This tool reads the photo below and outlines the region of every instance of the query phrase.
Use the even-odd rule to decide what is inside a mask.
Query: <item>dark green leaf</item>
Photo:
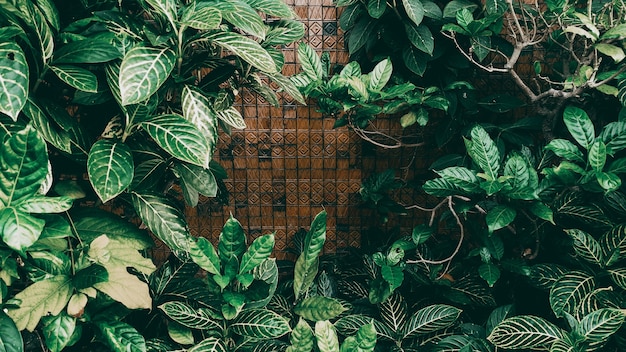
[[[14,322],[4,311],[0,311],[0,349],[4,352],[23,352],[24,350],[23,340],[21,335]]]
[[[42,318],[42,326],[43,334],[46,345],[51,352],[59,352],[65,348],[71,340],[76,328],[76,318],[68,315],[64,312],[63,312],[56,316],[48,316]]]
[[[595,130],[593,124],[585,111],[579,108],[572,106],[567,106],[563,114],[563,119],[567,128],[574,139],[582,146],[586,149],[590,148],[595,138]]]
[[[516,316],[505,320],[495,327],[487,339],[499,348],[510,349],[523,349],[546,348],[556,341],[562,339],[565,335],[563,331],[553,324],[540,317],[532,316]]]
[[[144,337],[134,328],[130,325],[124,322],[111,320],[106,322],[98,322],[96,325],[100,331],[104,340],[112,350],[117,351],[138,352],[142,352],[146,351],[146,345]]]
[[[53,62],[55,64],[73,64],[96,63],[102,63],[117,59],[122,58],[122,55],[116,46],[114,45],[108,40],[97,38],[92,38],[71,42],[61,47],[55,51]]]

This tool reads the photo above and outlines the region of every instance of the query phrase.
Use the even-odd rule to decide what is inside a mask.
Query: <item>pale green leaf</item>
[[[588,161],[591,168],[598,172],[602,171],[606,162],[607,152],[605,144],[602,141],[598,140],[592,143],[589,149],[588,157]]]
[[[255,9],[263,12],[270,16],[289,19],[296,18],[296,15],[293,9],[282,0],[245,0],[246,3]]]
[[[577,161],[584,162],[583,156],[581,152],[576,145],[571,142],[567,140],[561,139],[554,139],[548,143],[543,149],[550,150],[558,156],[570,161]]]
[[[392,75],[393,67],[391,60],[387,58],[388,59],[383,60],[377,64],[369,75],[370,78],[368,86],[369,89],[375,91],[379,91],[383,89],[388,82]]]
[[[265,309],[248,309],[242,311],[232,322],[229,329],[240,336],[262,339],[268,339],[277,338],[286,334],[291,331],[288,320],[284,317],[272,311]]]
[[[273,74],[268,74],[268,77],[274,81],[283,91],[292,97],[301,104],[306,105],[305,99],[294,82],[290,78],[295,76],[291,76],[288,78],[279,73],[275,73]]]
[[[311,46],[303,42],[301,42],[298,47],[297,54],[298,52],[298,59],[300,63],[303,73],[313,81],[322,80],[323,76],[323,67],[320,58],[315,51]]]
[[[157,91],[160,86],[167,80],[175,65],[176,61],[176,55],[174,51],[168,48],[156,48],[144,46],[136,46],[127,52],[122,61],[119,74],[119,84],[122,103],[124,106],[139,103],[146,100]]]
[[[206,6],[199,8],[198,7],[196,2],[192,2],[189,6],[184,9],[180,21],[183,25],[200,30],[209,30],[218,28],[222,20],[221,12],[217,8]]]
[[[132,151],[125,143],[117,142],[107,139],[102,139],[93,144],[90,150],[87,161],[87,169],[90,183],[103,203],[105,203],[122,193],[132,182],[134,170],[134,165]]]
[[[109,276],[107,281],[94,284],[93,287],[109,296],[113,299],[121,303],[129,309],[151,309],[152,305],[152,299],[150,295],[148,285],[127,271],[126,267],[117,266],[112,268],[106,268]]]
[[[317,347],[319,348],[320,352],[339,352],[339,343],[337,333],[333,324],[326,320],[327,321],[320,321],[316,322],[315,327],[315,335],[317,343]]]
[[[599,52],[612,58],[615,63],[620,63],[626,56],[623,49],[617,46],[611,44],[603,43],[598,43],[594,46]]]
[[[287,348],[286,352],[299,352],[304,351],[308,352],[312,351],[314,343],[313,338],[313,334],[311,328],[308,324],[303,318],[299,318],[298,322],[292,331],[289,338],[291,345]]]
[[[49,66],[50,70],[54,72],[58,78],[70,86],[79,90],[87,92],[95,93],[97,92],[98,84],[97,77],[90,71],[80,67],[68,65],[59,65],[57,66]]]
[[[230,51],[263,72],[269,73],[273,73],[277,72],[276,66],[274,61],[269,53],[255,41],[242,35],[232,32],[216,32],[207,35],[206,39]]]
[[[183,117],[194,124],[198,130],[202,132],[206,140],[208,149],[205,156],[210,160],[217,144],[218,134],[218,121],[215,112],[211,109],[209,101],[202,92],[187,85],[183,88],[182,95],[182,105]],[[208,166],[208,159],[206,162]]]
[[[298,20],[285,19],[270,23],[270,31],[267,33],[265,41],[263,42],[264,46],[287,45],[298,41],[304,36],[306,28],[302,22]]]
[[[146,275],[150,275],[156,268],[152,260],[141,255],[139,251],[121,240],[112,239],[103,234],[91,242],[88,253],[90,258],[108,269],[118,267],[123,268],[132,267]]]
[[[416,25],[420,25],[423,19],[424,15],[424,8],[420,0],[402,0],[403,6],[410,20]]]
[[[223,19],[227,21],[245,33],[256,37],[264,41],[268,29],[259,13],[246,2],[239,0],[230,0],[219,3],[219,8],[222,13]]]
[[[481,125],[475,125],[470,132],[472,139],[471,147],[468,151],[470,156],[479,166],[483,170],[487,176],[487,181],[495,181],[498,177],[498,172],[500,165],[500,155],[495,143]]]
[[[44,214],[49,213],[59,213],[67,211],[72,207],[73,199],[65,196],[53,197],[37,196],[37,195],[27,199],[20,203],[17,209],[23,212],[30,213]]]
[[[243,118],[238,110],[233,106],[226,109],[216,112],[217,117],[228,125],[234,128],[239,129],[244,129],[247,127]]]

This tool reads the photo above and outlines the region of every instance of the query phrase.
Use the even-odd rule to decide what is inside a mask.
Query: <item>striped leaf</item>
[[[402,332],[403,334],[403,339],[433,332],[443,329],[453,324],[458,318],[461,312],[458,308],[442,304],[437,304],[428,306],[417,311],[411,317],[406,323]]]
[[[470,348],[469,351],[476,352],[491,352],[491,349],[483,343],[478,338],[462,335],[454,335],[445,337],[437,342],[433,349],[433,352],[457,352],[465,349]]]
[[[525,349],[544,348],[548,347],[553,343],[564,338],[564,332],[555,325],[540,317],[532,316],[516,316],[505,320],[496,326],[487,338],[491,342],[499,348],[510,349]]]
[[[313,81],[317,81],[322,80],[323,76],[323,67],[320,58],[312,47],[305,43],[301,42],[298,47],[298,59],[300,63],[303,73]]]
[[[545,290],[549,290],[553,287],[554,283],[558,281],[561,277],[567,273],[567,269],[563,267],[556,264],[538,264],[530,267],[529,277],[533,285],[537,287]]]
[[[443,178],[434,178],[436,179],[427,180],[422,187],[425,192],[431,195],[439,197],[445,197],[453,195],[457,195],[463,193],[463,190],[451,182]]]
[[[231,0],[222,2],[217,5],[222,14],[222,18],[247,34],[254,36],[264,41],[268,28],[265,24],[262,18],[257,11],[245,2],[240,0]]]
[[[185,253],[189,252],[189,234],[186,221],[182,212],[168,199],[160,195],[152,194],[146,194],[132,193],[133,207],[143,222],[153,234],[168,246],[176,254]]]
[[[354,314],[352,315],[348,315],[338,320],[335,324],[336,329],[338,330],[340,334],[346,336],[350,336],[356,334],[360,327],[367,324],[372,321],[372,317],[367,316],[363,315]],[[374,326],[376,330],[379,337],[389,340],[396,340],[396,334],[385,324],[377,320],[374,320]]]
[[[89,153],[87,163],[87,169],[90,183],[103,203],[114,198],[125,190],[131,183],[133,178],[134,166],[132,151],[126,144],[106,139],[102,139],[94,143]]]
[[[146,343],[144,337],[132,326],[124,322],[116,320],[112,320],[104,322],[99,322],[95,324],[99,329],[104,340],[109,346],[114,351],[141,352],[146,351]]]
[[[625,290],[626,290],[626,268],[617,268],[613,269],[609,269],[609,273],[612,280],[616,285]]]
[[[74,41],[64,45],[55,51],[53,62],[55,65],[62,64],[69,64],[102,63],[111,61],[123,57],[119,50],[111,41],[104,38],[90,38],[85,40]]]
[[[326,224],[327,214],[325,210],[316,215],[312,223],[310,228],[305,237],[304,246],[303,250],[296,262],[294,272],[294,279],[293,286],[296,299],[308,289],[312,283],[318,271],[318,257],[324,245],[326,238]]]
[[[286,352],[298,352],[305,351],[307,352],[312,351],[314,343],[313,340],[313,334],[311,328],[308,324],[304,319],[300,318],[295,326],[292,331],[289,338],[291,345],[288,347]]]
[[[303,318],[312,321],[319,321],[333,319],[348,309],[336,299],[322,296],[313,296],[302,299],[294,308],[294,312]]]
[[[188,254],[194,262],[203,269],[210,273],[215,275],[220,274],[221,263],[216,251],[212,244],[206,238],[202,237],[198,237],[196,242],[190,242],[190,249]]]
[[[471,134],[472,139],[469,145],[468,152],[471,157],[485,173],[487,177],[487,181],[495,181],[498,176],[498,172],[500,164],[500,155],[495,143],[481,125],[477,125],[471,129]]]
[[[370,79],[368,85],[368,89],[375,91],[379,91],[383,89],[388,82],[391,77],[393,70],[392,63],[390,59],[385,59],[377,64],[374,68],[370,74]]]
[[[37,241],[41,235],[45,225],[45,221],[13,207],[9,206],[0,210],[0,223],[2,226],[0,229],[0,237],[8,247],[20,253],[24,254],[26,249],[33,245]]]
[[[598,348],[597,344],[602,345],[608,342],[609,337],[620,329],[624,321],[625,317],[624,313],[619,309],[602,308],[585,316],[574,330],[578,336],[584,337],[586,342]]]
[[[288,320],[280,315],[272,311],[264,309],[250,309],[244,310],[233,320],[229,328],[236,334],[246,337],[261,339],[270,339],[277,338],[286,334],[291,331]]]
[[[569,230],[564,230],[573,240],[574,249],[577,255],[588,262],[600,266],[604,266],[605,260],[602,249],[598,241],[586,232],[576,229],[567,229]]]
[[[256,267],[262,262],[270,256],[274,247],[274,234],[268,234],[257,238],[251,243],[247,250],[243,255],[241,259],[239,270],[239,274],[243,274],[252,270]]]
[[[607,152],[605,144],[601,141],[597,140],[592,143],[589,149],[588,158],[588,162],[590,167],[597,172],[601,172],[605,165],[607,156]]]
[[[87,92],[96,93],[98,86],[97,77],[90,71],[76,66],[66,65],[60,65],[56,66],[48,66],[55,73],[58,78],[70,86],[79,90]]]
[[[221,339],[214,337],[210,337],[203,340],[199,343],[193,346],[186,350],[188,352],[228,352],[229,350]]]
[[[244,129],[247,127],[245,122],[240,112],[233,106],[226,109],[216,112],[216,116],[222,121],[228,125],[234,128],[239,129]]]
[[[275,17],[288,19],[292,19],[296,17],[295,13],[290,6],[289,6],[282,0],[245,0],[246,3],[256,10],[261,11],[268,15]]]
[[[209,330],[220,331],[224,329],[220,324],[212,318],[212,313],[205,308],[194,308],[185,302],[177,301],[169,301],[157,307],[166,314],[171,319],[180,324],[189,328],[203,330]]]
[[[333,324],[326,320],[327,321],[320,321],[316,322],[315,327],[315,336],[317,341],[317,345],[320,352],[339,352],[339,343],[337,333]]]
[[[3,352],[24,352],[24,347],[23,338],[12,319],[2,310],[0,313],[0,345],[4,348]]]
[[[550,304],[554,314],[558,317],[562,317],[566,314],[575,314],[582,300],[595,289],[595,278],[582,271],[572,271],[567,273],[557,280],[550,291]]]
[[[210,149],[208,143],[203,134],[195,125],[179,115],[171,114],[157,116],[140,124],[140,125],[154,140],[161,148],[177,159],[207,168],[210,160],[207,155]]]
[[[28,97],[29,91],[28,83],[29,79],[29,67],[22,49],[15,42],[5,42],[0,44],[0,112],[7,115],[16,121],[20,112],[26,103]]]
[[[176,55],[174,51],[168,48],[155,48],[144,46],[136,46],[127,52],[122,61],[119,74],[119,84],[122,103],[124,106],[141,102],[148,99],[167,79],[175,66],[176,60]]]
[[[600,244],[604,252],[605,257],[608,258],[612,256],[614,252],[618,253],[620,258],[623,258],[626,253],[626,225],[621,224],[611,228],[610,230],[604,233],[600,240]]]
[[[201,92],[187,85],[183,88],[182,95],[182,107],[183,117],[194,124],[199,131],[201,131],[205,138],[208,148],[205,161],[207,165],[211,158],[217,144],[218,134],[218,121],[215,112],[211,109],[209,101]]]
[[[255,41],[242,35],[231,32],[214,32],[206,36],[207,39],[217,45],[232,52],[239,57],[261,71],[268,73],[273,73],[277,72],[276,66],[274,61],[269,53]]]
[[[380,316],[385,325],[390,329],[396,333],[401,333],[407,319],[407,305],[402,295],[396,292],[393,293],[393,294],[379,305],[380,311]]]
[[[568,140],[562,139],[554,139],[543,148],[549,150],[553,152],[558,156],[570,161],[577,161],[584,162],[583,156],[581,152],[577,146]]]
[[[568,130],[574,139],[582,146],[586,149],[590,148],[595,138],[595,131],[593,123],[585,111],[579,108],[573,106],[569,106],[564,109],[563,118],[564,122]]]
[[[301,21],[288,19],[284,19],[271,23],[270,31],[267,33],[265,41],[263,42],[264,46],[287,45],[297,41],[303,37],[305,33],[305,26]]]
[[[306,106],[306,101],[302,94],[298,89],[298,85],[293,82],[290,78],[295,76],[291,76],[288,78],[279,73],[269,74],[268,73],[268,77],[274,81],[284,92],[288,94],[298,102]]]
[[[36,104],[30,97],[23,108],[23,112],[30,120],[34,127],[41,136],[45,140],[53,146],[67,153],[71,153],[71,142],[69,134],[65,131],[53,125],[47,113]]]
[[[617,152],[624,149],[626,146],[626,121],[618,121],[616,122],[612,122],[604,126],[600,134],[599,138],[605,143],[607,150],[607,154],[613,155]]]
[[[197,9],[196,2],[193,2],[184,10],[180,20],[181,24],[199,30],[209,30],[218,28],[222,20],[222,14],[217,8],[206,6]]]

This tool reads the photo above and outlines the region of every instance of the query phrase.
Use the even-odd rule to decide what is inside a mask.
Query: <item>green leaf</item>
[[[44,340],[48,349],[52,352],[59,352],[65,348],[71,340],[76,328],[76,318],[68,315],[64,312],[62,312],[58,315],[54,316],[47,316],[42,318],[42,329]]]
[[[395,333],[400,333],[406,323],[408,310],[407,309],[407,305],[402,295],[396,291],[384,301],[380,303],[379,307],[380,309],[380,317],[385,325]]]
[[[115,300],[121,303],[129,309],[152,309],[152,301],[147,284],[128,272],[126,267],[106,268],[109,276],[107,281],[94,284],[93,287],[109,296]]]
[[[173,114],[166,114],[157,116],[147,121],[142,122],[141,126],[154,140],[157,144],[167,152],[178,159],[193,164],[207,168],[210,161],[209,145],[202,132],[196,126],[179,115]]]
[[[302,299],[294,308],[294,313],[307,320],[314,321],[330,320],[338,316],[342,313],[347,310],[337,299],[321,296],[313,296]]]
[[[12,207],[8,207],[0,210],[0,235],[5,244],[16,251],[23,253],[38,240],[45,226],[45,221],[34,217],[27,213],[21,211]]]
[[[176,61],[176,55],[174,51],[168,48],[155,48],[144,46],[136,46],[127,52],[122,61],[119,73],[119,84],[122,103],[125,106],[142,102],[146,100],[159,89],[160,86],[167,80],[175,65]]]
[[[337,333],[333,324],[326,320],[327,321],[320,321],[316,322],[315,327],[315,335],[317,342],[317,346],[320,352],[339,352],[339,343]]]
[[[210,103],[203,93],[198,90],[186,85],[183,89],[182,94],[182,109],[184,118],[194,124],[199,131],[201,131],[205,138],[208,149],[205,154],[207,159],[211,159],[217,143],[218,137],[218,120],[216,114],[210,107]]]
[[[302,94],[298,89],[298,88],[290,78],[296,77],[293,75],[288,78],[279,73],[275,73],[273,74],[267,74],[269,78],[273,80],[284,92],[288,94],[292,97],[298,102],[306,106],[306,101]]]
[[[490,234],[497,230],[505,227],[511,224],[515,218],[517,214],[516,210],[507,206],[503,205],[498,205],[489,211],[486,216],[486,221],[488,228]]]
[[[247,337],[262,339],[273,339],[284,335],[291,331],[288,320],[275,312],[265,309],[250,309],[244,310],[233,320],[229,328],[236,334]]]
[[[246,239],[244,231],[239,221],[231,215],[224,225],[219,237],[218,248],[219,257],[222,262],[228,262],[231,257],[240,258],[246,250]],[[237,270],[240,268],[237,265]]]
[[[613,282],[618,286],[623,289],[626,289],[626,268],[617,268],[613,269],[609,269],[608,271]]]
[[[566,314],[575,314],[580,304],[584,298],[595,289],[595,278],[582,271],[570,271],[557,280],[552,287],[550,291],[550,304],[554,314],[558,317],[562,317]]]
[[[384,13],[387,7],[387,5],[386,1],[382,0],[368,0],[367,5],[367,9],[369,14],[372,18],[379,19]]]
[[[80,290],[88,288],[93,286],[98,283],[104,282],[108,280],[108,273],[106,269],[102,266],[97,264],[92,264],[87,267],[76,272],[72,279],[73,286],[76,290]]]
[[[9,308],[7,313],[13,319],[19,331],[26,329],[32,332],[36,327],[42,317],[49,315],[58,315],[65,306],[69,300],[73,290],[71,277],[60,275],[36,282],[32,284],[16,294],[15,299],[21,301],[19,308]]]
[[[239,129],[244,129],[247,127],[245,122],[239,111],[234,107],[232,106],[224,110],[216,112],[217,117],[228,125],[234,128]]]
[[[13,42],[5,42],[0,44],[0,112],[7,115],[16,121],[20,112],[26,103],[29,92],[29,67],[25,55],[20,46]]]
[[[287,348],[286,352],[299,352],[304,351],[308,352],[312,351],[313,347],[313,334],[311,328],[305,320],[301,318],[299,318],[298,322],[292,331],[289,338],[291,345]]]
[[[201,194],[208,197],[216,197],[218,190],[218,185],[215,177],[210,170],[196,165],[185,163],[177,163],[175,167],[182,179],[185,185],[191,187],[196,190]]]
[[[564,332],[555,325],[540,317],[532,316],[517,316],[506,319],[495,327],[487,339],[499,348],[508,349],[523,349],[546,348],[556,341],[564,338]]]
[[[186,350],[188,352],[228,352],[229,350],[225,345],[222,339],[214,337],[210,337],[203,340],[199,343]]]
[[[498,172],[500,164],[500,156],[496,144],[487,133],[481,125],[475,125],[470,132],[472,139],[471,147],[467,150],[470,156],[479,166],[485,173],[487,177],[487,181],[495,181],[498,177]]]
[[[445,180],[457,188],[469,193],[480,193],[480,181],[477,176],[475,172],[464,167],[457,166],[453,166],[442,170],[434,171]]]
[[[144,337],[132,326],[122,321],[114,320],[110,320],[105,322],[99,321],[96,324],[104,340],[109,346],[114,351],[141,352],[146,352],[146,343]]]
[[[193,2],[187,7],[183,11],[180,21],[181,24],[199,30],[206,30],[217,29],[221,23],[222,19],[222,15],[218,8],[207,6],[203,6],[198,9],[197,3]]]
[[[565,124],[572,137],[583,147],[588,150],[591,146],[595,138],[595,130],[592,122],[586,112],[578,107],[568,106],[564,109],[563,118]]]
[[[24,345],[22,337],[14,322],[4,311],[0,311],[0,351],[7,352],[24,352]]]
[[[265,39],[267,28],[262,18],[257,11],[245,2],[238,0],[229,0],[231,1],[219,3],[219,9],[221,10],[223,18],[245,33],[259,38],[263,41]]]
[[[597,50],[601,53],[610,57],[614,60],[615,63],[620,63],[626,56],[622,48],[619,47],[611,44],[603,43],[597,43],[595,46],[596,50]]]
[[[60,64],[91,64],[102,63],[122,58],[122,54],[114,44],[109,40],[105,38],[90,38],[71,42],[64,45],[54,52],[54,56],[53,63],[57,66]]]
[[[531,266],[529,276],[529,277],[534,285],[542,289],[550,290],[557,281],[567,273],[567,271],[565,268],[555,264],[538,264]]]
[[[88,253],[90,258],[108,269],[119,267],[123,268],[132,267],[146,275],[150,275],[156,268],[151,259],[142,256],[138,249],[129,244],[124,238],[119,239],[111,238],[103,234],[91,242]]]
[[[318,257],[324,245],[326,238],[326,224],[327,214],[325,210],[316,215],[312,223],[310,228],[305,237],[303,250],[296,262],[294,272],[294,294],[297,299],[307,290],[313,282],[318,270]]]
[[[103,234],[106,234],[109,239],[116,240],[124,244],[125,246],[140,250],[150,247],[155,243],[147,232],[138,228],[138,227],[114,214],[97,209],[81,209],[81,211],[71,214],[70,218],[74,229],[83,242],[89,243]]]
[[[544,149],[549,150],[553,152],[558,156],[570,161],[577,161],[584,162],[583,155],[576,145],[567,140],[561,139],[553,139],[549,144],[544,147]]]
[[[305,43],[301,42],[298,47],[298,52],[297,50],[298,57],[303,73],[313,81],[318,81],[322,80],[323,76],[323,70],[322,63],[320,58],[312,47]]]
[[[547,206],[541,202],[537,201],[532,203],[531,203],[528,209],[533,214],[541,219],[548,221],[554,224],[554,217],[552,209]]]
[[[66,65],[61,65],[57,66],[48,66],[55,73],[58,78],[70,86],[79,90],[87,92],[96,93],[98,86],[97,77],[90,71],[76,66]]]
[[[490,288],[495,284],[499,280],[500,276],[500,272],[499,268],[495,265],[491,263],[484,263],[478,267],[478,272],[480,277],[486,281]]]
[[[424,15],[424,8],[420,0],[402,0],[403,6],[410,20],[416,25],[420,25],[423,19]]]
[[[408,21],[405,25],[405,29],[408,38],[412,45],[416,48],[425,53],[429,55],[433,55],[434,45],[434,38],[432,33],[429,28],[424,24],[418,26]]]
[[[566,229],[565,232],[572,238],[575,252],[578,256],[590,263],[603,267],[605,262],[604,256],[599,242],[589,234],[581,230],[575,229]]]
[[[206,238],[202,237],[198,237],[196,242],[190,242],[190,248],[188,254],[194,262],[203,269],[210,273],[215,275],[220,274],[220,260],[216,251],[212,244]]]
[[[269,257],[274,247],[274,234],[269,234],[257,238],[251,243],[247,250],[243,255],[240,264],[239,270],[239,274],[248,272],[252,270],[256,267],[262,262]]]
[[[387,59],[381,61],[377,64],[369,75],[370,81],[369,79],[368,88],[374,91],[379,91],[383,89],[388,82],[391,77],[393,70],[393,68],[391,60],[387,58]]]
[[[55,126],[53,127],[54,120],[38,106],[36,104],[32,99],[28,99],[22,111],[30,120],[34,127],[39,133],[43,139],[44,139],[55,147],[67,153],[73,152],[71,146],[72,142],[70,136],[67,131],[65,131]]]
[[[232,32],[215,32],[206,36],[206,39],[230,51],[261,71],[268,73],[273,73],[277,72],[276,66],[274,61],[268,52],[255,41],[242,35]]]
[[[590,166],[597,172],[601,172],[606,162],[607,152],[605,144],[599,140],[598,141],[594,141],[590,147],[588,157],[588,161]]]
[[[372,321],[371,317],[363,315],[354,314],[352,315],[347,315],[336,321],[335,325],[340,334],[347,336],[354,335],[362,326],[367,324]],[[374,326],[377,332],[377,335],[387,340],[396,340],[396,333],[385,324],[377,320],[374,320]]]
[[[29,124],[28,126],[5,140],[0,151],[0,165],[4,165],[0,170],[0,176],[2,180],[0,183],[0,206],[6,207],[18,204],[37,193],[48,173],[48,160],[45,142]]]
[[[59,213],[67,211],[71,208],[73,203],[73,199],[65,196],[53,197],[37,196],[33,196],[20,203],[17,209],[23,212],[30,213],[44,214],[47,213]]]
[[[174,206],[170,200],[160,195],[152,194],[146,194],[132,193],[133,205],[139,216],[150,231],[154,234],[162,241],[173,251],[178,254],[189,252],[189,240],[190,236],[188,231],[186,222],[183,214],[179,209]]]
[[[452,183],[448,181],[443,178],[437,178],[430,180],[426,181],[422,187],[425,192],[431,195],[438,197],[445,197],[449,196],[462,194],[464,191]]]
[[[402,332],[402,338],[404,339],[437,331],[445,328],[453,324],[458,318],[462,311],[458,308],[442,304],[434,304],[421,309],[414,313],[407,322]]]
[[[618,121],[616,122],[612,122],[604,126],[600,134],[599,138],[606,144],[607,154],[613,155],[617,152],[624,149],[626,146],[626,121]]]
[[[404,279],[403,267],[395,266],[383,265],[381,268],[381,275],[384,280],[388,283],[390,288],[392,291],[399,287],[402,283]]]
[[[105,203],[119,195],[132,183],[134,168],[133,156],[130,147],[121,142],[117,142],[107,139],[102,139],[94,143],[89,153],[87,163],[87,168],[89,180],[100,199]]]
[[[486,323],[486,331],[489,336],[492,330],[505,319],[511,315],[512,315],[514,309],[514,305],[510,304],[508,305],[500,306],[492,311]]]
[[[166,314],[171,319],[180,324],[189,328],[201,330],[219,331],[223,330],[222,325],[212,317],[213,313],[206,308],[194,308],[187,303],[179,301],[169,301],[157,307]]]
[[[583,337],[585,342],[592,344],[595,343],[599,343],[603,344],[608,342],[609,337],[618,331],[624,322],[625,316],[623,312],[617,309],[602,308],[585,316],[575,328],[576,335]]]

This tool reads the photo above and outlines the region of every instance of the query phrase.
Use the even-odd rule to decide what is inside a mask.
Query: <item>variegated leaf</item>
[[[516,316],[508,319],[497,325],[488,337],[488,340],[498,347],[506,349],[524,349],[545,348],[564,337],[564,332],[555,325],[540,317],[532,316]]]
[[[554,314],[558,317],[562,317],[566,314],[575,314],[579,305],[586,296],[594,290],[595,286],[595,280],[593,276],[581,271],[570,271],[557,280],[550,291],[550,304]]]
[[[240,112],[234,107],[232,106],[224,110],[216,112],[217,117],[228,125],[234,128],[239,129],[245,129],[246,125],[244,120]]]
[[[0,44],[0,112],[7,115],[16,121],[19,114],[26,103],[29,92],[29,67],[22,49],[15,42],[5,42]]]
[[[120,66],[119,83],[122,105],[128,105],[141,102],[147,99],[158,90],[158,89],[167,79],[175,66],[176,60],[176,55],[174,51],[168,48],[156,48],[144,46],[136,46],[126,53]]]
[[[249,309],[247,310],[243,310],[233,321],[230,326],[230,329],[235,333],[242,336],[263,339],[277,338],[286,334],[291,331],[288,321],[280,315],[271,311],[264,309]]]
[[[100,199],[105,203],[109,200],[114,198],[125,190],[131,183],[133,179],[134,167],[132,152],[130,148],[125,143],[102,139],[93,144],[88,156],[87,165],[89,180]]]
[[[177,301],[169,301],[157,307],[164,312],[171,319],[182,325],[193,329],[221,331],[223,328],[220,323],[213,318],[212,315],[207,308],[194,308],[185,302]]]
[[[253,40],[242,35],[232,32],[216,32],[207,35],[206,37],[209,41],[226,49],[229,50],[256,68],[267,73],[273,73],[277,72],[275,63],[271,56],[260,44]]]
[[[49,67],[55,74],[61,80],[72,87],[82,91],[94,93],[97,93],[98,84],[97,77],[90,71],[80,67],[68,65],[60,65],[56,66],[52,65]]]

